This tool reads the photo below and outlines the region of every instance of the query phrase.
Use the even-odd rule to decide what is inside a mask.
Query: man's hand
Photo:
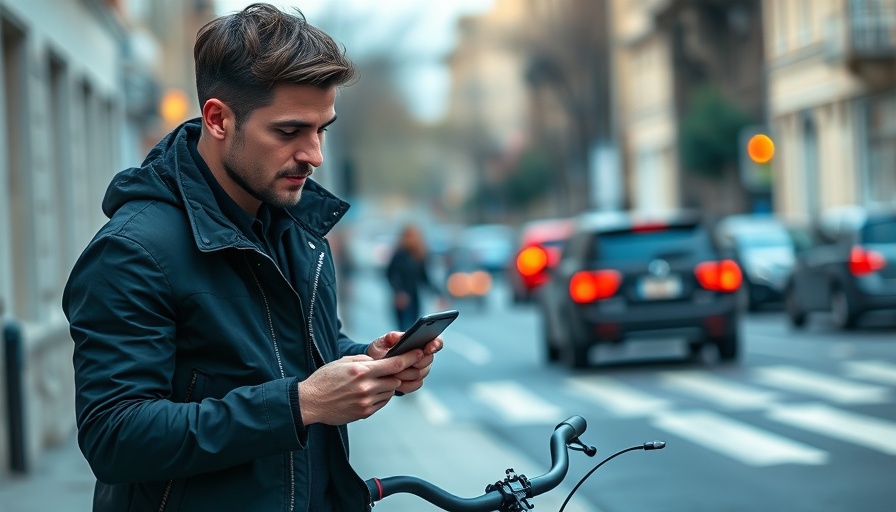
[[[405,355],[412,353],[422,353],[422,358],[410,367],[395,375],[402,382],[397,390],[405,394],[415,391],[421,387],[424,379],[428,374],[436,352],[442,349],[443,345],[442,339],[438,337],[428,343],[422,350],[418,349],[409,351]],[[383,360],[386,353],[396,344],[403,333],[396,331],[392,331],[378,338],[368,346],[367,353],[373,359]]]
[[[311,374],[309,378],[299,383],[299,400],[303,424],[323,423],[331,425],[340,425],[368,417],[384,406],[405,383],[401,375],[417,375],[421,370],[413,367],[424,359],[422,350],[414,350],[398,356],[377,360],[365,355],[348,356],[324,365]]]

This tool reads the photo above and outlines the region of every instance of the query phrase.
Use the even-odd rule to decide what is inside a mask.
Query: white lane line
[[[670,401],[650,395],[609,377],[580,377],[576,378],[567,378],[567,384],[573,393],[590,401],[614,413],[624,417],[637,417],[650,415],[669,408],[673,405]]]
[[[896,385],[896,364],[889,363],[881,361],[867,360],[865,361],[852,361],[844,363],[844,374],[852,378],[867,380],[890,385]]]
[[[467,336],[457,333],[444,333],[441,337],[444,343],[444,348],[456,353],[476,365],[487,365],[492,359],[492,355],[490,350],[484,345]]]
[[[452,415],[448,408],[437,398],[429,391],[425,389],[420,389],[413,393],[408,397],[415,401],[418,405],[423,416],[433,425],[444,425],[452,422]]]
[[[762,384],[825,399],[839,404],[863,404],[884,403],[890,401],[889,392],[887,388],[859,383],[824,374],[813,372],[792,366],[783,365],[759,368],[755,370],[756,379]]]
[[[896,423],[873,417],[845,411],[821,404],[805,404],[801,405],[783,405],[771,409],[768,413],[768,417],[774,420],[837,439],[855,444],[890,455],[896,455]]]
[[[703,371],[684,371],[682,372],[664,372],[660,374],[661,381],[669,388],[686,393],[719,405],[728,409],[736,410],[764,408],[779,398],[778,393],[758,389],[722,378]]]
[[[708,411],[694,411],[692,412],[670,412],[657,415],[651,420],[654,426],[748,465],[761,467],[784,464],[818,465],[825,464],[828,459],[828,453],[819,449],[725,417]]]
[[[485,404],[502,416],[509,422],[517,424],[531,424],[556,423],[563,420],[563,411],[559,408],[535,395],[515,381],[504,381],[480,382],[472,385],[472,394],[473,398]]]

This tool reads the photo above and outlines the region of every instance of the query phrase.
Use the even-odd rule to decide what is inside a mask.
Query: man
[[[97,477],[94,511],[350,511],[370,509],[368,488],[349,465],[347,423],[373,415],[395,395],[419,389],[442,342],[437,337],[425,347],[397,357],[383,358],[400,334],[393,331],[364,346],[343,335],[337,312],[334,264],[325,236],[349,206],[308,178],[322,162],[321,147],[326,127],[334,121],[337,89],[354,79],[355,69],[334,40],[296,14],[285,13],[267,4],[257,4],[211,22],[199,31],[194,52],[201,117],[178,126],[151,151],[141,166],[117,174],[107,191],[102,207],[110,219],[85,250],[73,269],[62,300],[73,338],[79,444]]]

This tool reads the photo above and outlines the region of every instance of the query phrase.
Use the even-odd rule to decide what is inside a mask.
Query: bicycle
[[[506,478],[486,486],[485,493],[477,497],[465,498],[457,496],[430,482],[414,476],[402,475],[383,478],[371,478],[365,481],[372,498],[371,506],[389,496],[400,493],[413,494],[444,510],[451,512],[526,512],[535,506],[528,501],[533,497],[543,494],[557,487],[567,474],[569,466],[569,450],[580,451],[592,458],[598,450],[581,442],[579,438],[586,430],[587,424],[584,418],[574,415],[557,425],[550,438],[551,468],[546,474],[530,479],[521,474],[517,475],[512,467],[505,470]],[[584,481],[605,463],[622,454],[636,450],[657,450],[665,447],[665,442],[653,441],[623,449],[604,459],[591,469],[573,488],[561,506],[561,512]]]

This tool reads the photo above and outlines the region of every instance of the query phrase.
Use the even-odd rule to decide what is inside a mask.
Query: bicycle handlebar
[[[447,511],[456,512],[488,512],[500,509],[506,497],[497,489],[491,490],[480,496],[471,498],[458,497],[427,481],[414,476],[393,476],[381,479],[372,478],[365,481],[374,502],[397,493],[408,493],[413,494]],[[573,442],[587,429],[586,420],[580,416],[572,416],[556,426],[551,436],[550,446],[552,465],[548,472],[540,476],[529,479],[529,497],[533,497],[547,492],[558,486],[567,473],[569,465],[568,445]]]

